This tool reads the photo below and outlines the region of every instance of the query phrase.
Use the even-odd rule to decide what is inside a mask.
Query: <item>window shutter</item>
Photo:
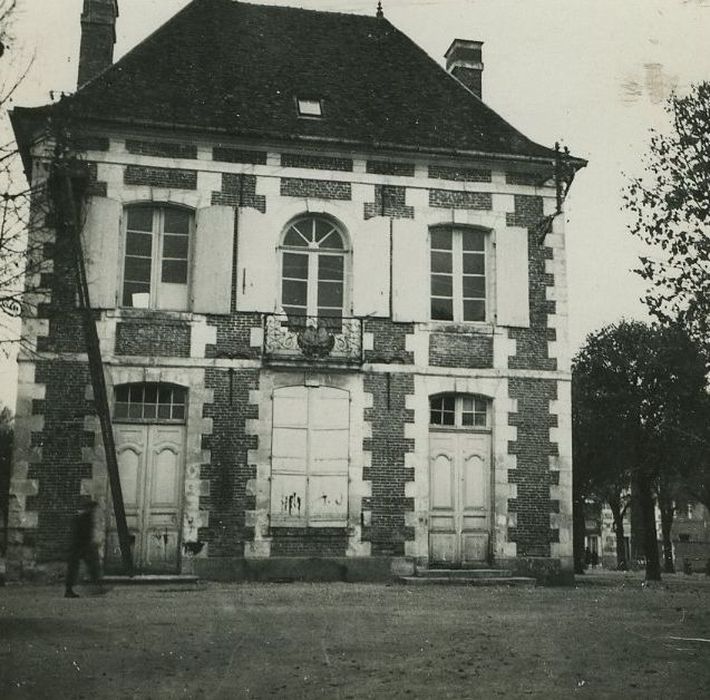
[[[426,226],[411,220],[399,219],[393,221],[393,253],[392,257],[393,275],[393,321],[415,321],[422,322],[429,319],[429,293],[430,287],[428,257],[428,231]]]
[[[353,268],[352,272],[353,312],[355,316],[389,316],[390,239],[390,219],[382,217],[377,217],[361,223],[353,234]]]
[[[280,289],[277,278],[278,261],[276,253],[279,232],[265,216],[256,210],[249,208],[239,210],[238,231],[237,277],[237,309],[243,311],[273,312]]]
[[[512,326],[525,327],[529,326],[529,273],[528,250],[528,229],[517,227],[500,228],[496,233],[496,308],[497,324],[503,326]]]
[[[91,305],[95,308],[116,308],[117,286],[121,265],[119,258],[122,205],[119,201],[101,197],[95,197],[90,200],[82,232],[82,243]]]
[[[231,294],[234,224],[234,210],[231,206],[216,205],[197,210],[196,215],[192,284],[192,310],[198,313],[229,314]]]

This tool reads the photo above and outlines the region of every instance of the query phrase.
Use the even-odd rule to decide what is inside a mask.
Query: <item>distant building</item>
[[[326,569],[348,579],[382,578],[409,566],[493,564],[540,576],[569,580],[572,564],[570,390],[564,216],[558,215],[565,190],[583,161],[531,142],[481,101],[481,42],[456,39],[447,52],[448,73],[384,18],[212,0],[196,0],[112,66],[117,0],[84,0],[78,92],[49,107],[14,109],[13,123],[30,182],[39,189],[48,177],[60,124],[90,176],[82,220],[91,305],[95,308],[136,570],[234,578]],[[23,333],[33,349],[20,355],[15,465],[12,486],[8,575],[17,578],[51,571],[64,554],[70,516],[84,497],[104,504],[107,569],[120,565],[104,453],[94,409],[73,276],[60,275],[52,220],[32,236],[47,236],[44,294],[36,315],[23,318]]]

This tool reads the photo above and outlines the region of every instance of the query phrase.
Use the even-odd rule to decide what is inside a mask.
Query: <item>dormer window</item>
[[[321,100],[308,98],[297,98],[297,107],[299,116],[312,117],[322,117],[322,105]]]

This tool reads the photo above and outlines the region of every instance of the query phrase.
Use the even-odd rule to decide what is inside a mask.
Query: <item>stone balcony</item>
[[[300,316],[281,314],[269,314],[264,317],[264,361],[271,365],[303,365],[311,367],[344,368],[359,367],[363,362],[362,341],[362,321],[358,318],[349,317],[337,318],[320,318],[313,316]]]

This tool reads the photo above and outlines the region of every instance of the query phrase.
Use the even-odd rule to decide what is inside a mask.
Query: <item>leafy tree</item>
[[[621,321],[588,336],[585,344],[573,360],[573,410],[575,477],[587,484],[590,494],[606,500],[614,512],[619,562],[624,563],[621,525],[626,505],[623,495],[631,482],[634,486],[643,524],[647,580],[659,580],[660,574],[655,515],[655,499],[669,481],[694,472],[703,457],[709,412],[704,355],[680,327],[652,327],[639,322]],[[666,515],[672,525],[672,508]]]
[[[687,96],[672,95],[666,105],[671,127],[667,133],[653,131],[649,151],[646,156],[642,175],[632,179],[624,194],[625,204],[632,216],[631,232],[650,246],[650,254],[640,258],[641,266],[637,272],[651,284],[644,299],[652,315],[665,324],[671,321],[680,322],[696,340],[706,345],[710,339],[710,180],[710,81],[692,87]]]

